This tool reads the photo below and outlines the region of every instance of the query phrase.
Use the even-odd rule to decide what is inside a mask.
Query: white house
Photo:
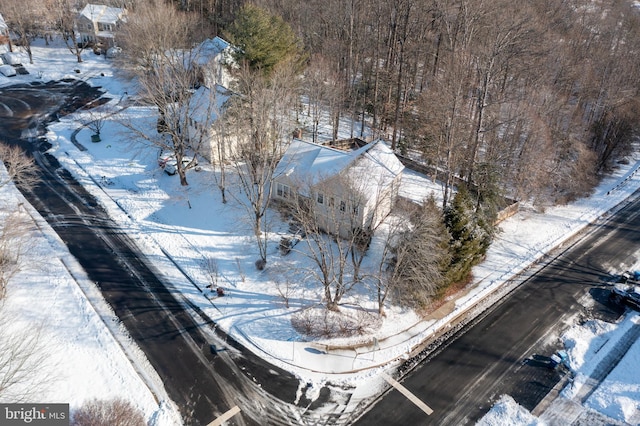
[[[99,44],[106,49],[116,45],[115,36],[117,30],[121,23],[126,20],[126,9],[88,3],[76,17],[76,27],[78,31],[80,42]]]
[[[320,227],[327,232],[346,237],[355,229],[369,230],[375,229],[390,212],[397,198],[402,172],[404,167],[384,141],[377,140],[355,150],[345,151],[326,146],[294,139],[280,161],[274,173],[274,187],[271,198],[287,202],[303,197],[313,204],[318,215]]]
[[[232,80],[231,69],[236,65],[233,56],[234,47],[220,37],[208,39],[188,50],[174,51],[173,59],[179,61],[172,66],[183,66],[193,78],[190,82],[194,88],[189,91],[189,98],[182,98],[189,103],[182,102],[167,106],[165,113],[178,119],[180,123],[178,131],[182,132],[186,123],[191,148],[213,164],[231,160],[237,155],[237,144],[236,139],[231,132],[227,132],[218,118],[221,114],[228,99],[232,96],[232,92],[227,89]],[[168,119],[161,114],[158,123],[158,132],[164,132],[163,122]],[[158,67],[158,72],[163,73],[162,68]]]
[[[233,57],[233,52],[235,48],[229,43],[220,37],[216,37],[212,39],[207,39],[197,46],[193,55],[195,58],[192,65],[196,67],[202,84],[210,88],[217,86],[230,87],[232,80],[230,69],[237,65]]]
[[[189,100],[188,109],[190,138],[196,146],[192,147],[211,163],[216,164],[233,159],[237,154],[237,143],[231,132],[227,132],[218,121],[227,101],[232,95],[231,91],[220,85],[214,85],[212,90],[206,86],[201,86],[193,92]]]

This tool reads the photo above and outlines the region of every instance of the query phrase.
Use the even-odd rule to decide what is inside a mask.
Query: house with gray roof
[[[79,42],[84,43],[98,45],[103,48],[107,49],[116,45],[115,36],[118,28],[126,19],[126,9],[95,4],[88,3],[77,16],[75,22],[79,37]]]
[[[300,197],[304,198],[318,213],[319,226],[326,232],[346,238],[356,229],[367,230],[375,229],[390,212],[397,198],[402,174],[404,167],[384,141],[378,140],[353,150],[343,150],[300,140],[294,139],[278,164],[274,174],[272,199],[286,202],[299,202]]]

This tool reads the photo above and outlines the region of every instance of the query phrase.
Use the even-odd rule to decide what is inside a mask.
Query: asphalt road
[[[0,113],[0,132],[8,142],[20,145],[35,158],[39,167],[40,183],[31,190],[21,189],[28,200],[50,224],[101,291],[134,340],[143,351],[163,381],[168,395],[178,405],[186,425],[205,425],[234,406],[238,406],[242,411],[227,424],[248,425],[267,424],[296,424],[290,409],[298,387],[298,380],[287,373],[257,358],[231,340],[215,335],[212,324],[205,319],[198,321],[186,310],[183,299],[159,280],[153,268],[126,235],[108,216],[98,203],[51,155],[44,153],[48,147],[45,140],[30,141],[19,140],[26,128],[31,137],[41,130],[49,115],[69,112],[101,94],[81,82],[51,82],[50,84],[0,89],[0,103],[6,106]]]
[[[560,372],[546,368],[544,358],[561,348],[557,338],[565,328],[583,318],[595,318],[614,320],[622,311],[608,302],[608,285],[604,281],[610,270],[634,263],[640,237],[640,202],[637,198],[603,225],[597,228],[520,286],[507,297],[459,333],[435,354],[420,364],[401,380],[402,384],[435,411],[429,416],[395,390],[391,390],[355,423],[365,425],[456,425],[473,424],[486,413],[501,395],[509,394],[521,405],[531,411],[560,379]]]

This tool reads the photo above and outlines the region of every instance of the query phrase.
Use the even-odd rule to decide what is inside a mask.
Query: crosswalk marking
[[[222,425],[222,423],[228,420],[241,411],[239,407],[235,406],[210,423],[206,426],[218,426]]]
[[[419,399],[414,395],[406,388],[398,382],[391,377],[384,373],[381,373],[381,375],[387,382],[401,393],[414,404],[428,415],[432,415],[433,411],[429,406]]]

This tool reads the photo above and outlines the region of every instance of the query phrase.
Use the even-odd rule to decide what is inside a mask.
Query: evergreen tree
[[[444,222],[451,236],[450,244],[451,260],[447,275],[450,283],[455,283],[466,279],[472,268],[482,260],[491,242],[491,233],[486,221],[476,213],[474,202],[468,190],[464,187],[460,187],[451,204],[444,210]]]
[[[259,70],[268,76],[278,64],[299,61],[301,57],[301,49],[299,41],[292,29],[280,16],[273,15],[258,6],[247,4],[241,9],[225,35],[238,49],[236,56],[237,62],[246,64],[253,70]]]

